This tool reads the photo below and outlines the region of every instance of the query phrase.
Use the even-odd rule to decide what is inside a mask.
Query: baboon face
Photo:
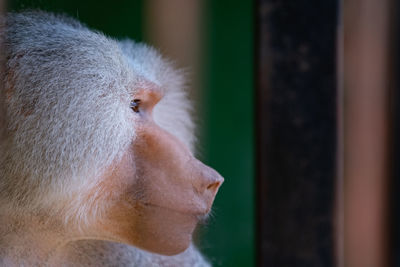
[[[131,106],[135,116],[136,135],[121,161],[113,166],[111,171],[103,178],[105,191],[112,190],[119,192],[118,194],[112,193],[112,206],[107,213],[107,218],[102,224],[103,229],[118,241],[128,243],[153,252],[170,255],[178,253],[184,250],[189,246],[192,234],[199,220],[210,211],[214,198],[223,179],[216,171],[197,160],[183,143],[175,137],[157,125],[152,119],[152,110],[162,96],[156,89],[144,89],[134,95]]]
[[[152,48],[126,40],[119,42],[92,31],[70,18],[36,11],[28,11],[23,13],[9,14],[6,20],[0,20],[0,34],[3,40],[4,60],[4,102],[6,118],[4,127],[7,137],[1,140],[0,173],[2,177],[0,184],[0,203],[8,208],[6,214],[17,215],[15,221],[20,222],[19,217],[29,218],[26,225],[30,225],[31,217],[38,219],[38,223],[30,229],[33,234],[62,243],[84,239],[108,240],[130,244],[154,252],[164,254],[175,254],[184,250],[190,244],[192,233],[198,221],[208,213],[223,178],[215,171],[195,159],[185,144],[191,145],[191,121],[186,109],[188,104],[184,95],[184,76]],[[160,105],[156,118],[161,127],[153,120],[152,111],[163,96],[160,88],[165,91],[166,97]]]

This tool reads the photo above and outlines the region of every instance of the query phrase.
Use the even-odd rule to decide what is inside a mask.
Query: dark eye
[[[130,102],[130,107],[135,113],[139,113],[139,106],[141,101],[139,100],[141,99],[135,99]]]

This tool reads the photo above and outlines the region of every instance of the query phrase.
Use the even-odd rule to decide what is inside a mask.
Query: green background
[[[215,201],[213,212],[208,224],[200,228],[201,239],[198,243],[201,250],[212,262],[214,266],[255,266],[255,260],[254,164],[253,101],[253,1],[225,0],[207,0],[205,5],[204,34],[205,57],[203,61],[202,102],[198,104],[202,111],[197,115],[201,122],[200,159],[217,170],[226,178]],[[38,8],[58,12],[66,13],[77,18],[92,28],[97,29],[113,37],[128,37],[138,41],[146,41],[143,31],[143,1],[127,0],[108,1],[100,0],[10,0],[7,5],[11,11],[28,8]]]

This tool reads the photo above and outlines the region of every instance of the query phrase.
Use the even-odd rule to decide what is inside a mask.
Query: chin
[[[183,252],[190,246],[192,239],[192,235],[196,227],[199,220],[199,216],[189,213],[184,213],[176,211],[172,209],[150,205],[142,206],[141,214],[135,220],[135,231],[140,238],[135,240],[135,246],[139,247],[148,251],[165,255],[174,255]]]

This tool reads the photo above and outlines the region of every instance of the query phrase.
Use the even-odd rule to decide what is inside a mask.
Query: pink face
[[[106,219],[101,222],[101,231],[106,232],[110,239],[129,244],[157,253],[169,255],[175,254],[184,250],[190,245],[192,234],[199,220],[209,212],[218,189],[223,182],[223,178],[214,170],[195,159],[187,147],[175,137],[158,126],[152,119],[152,110],[162,96],[157,92],[150,90],[142,90],[134,96],[135,102],[132,109],[138,117],[135,121],[136,129],[136,137],[121,161],[113,166],[102,180],[102,187],[104,192],[112,190],[108,202],[112,203],[111,208],[107,210]]]

